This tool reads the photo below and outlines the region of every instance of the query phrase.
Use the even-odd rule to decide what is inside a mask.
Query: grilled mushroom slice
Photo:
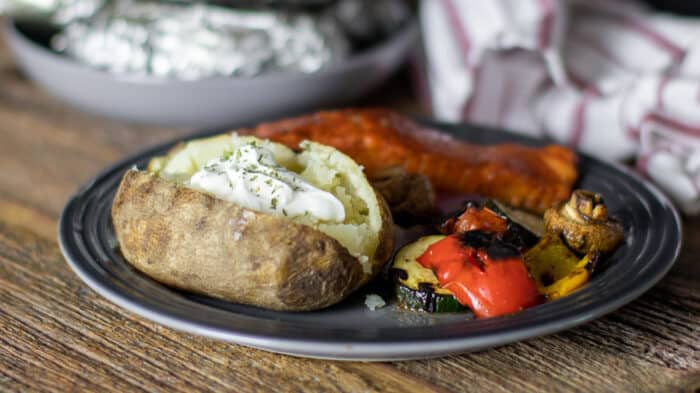
[[[607,209],[600,194],[585,190],[575,190],[568,201],[546,211],[544,215],[545,228],[547,232],[561,236],[570,248],[582,254],[599,253],[608,253],[615,249],[624,238],[624,229],[620,222],[608,216]]]

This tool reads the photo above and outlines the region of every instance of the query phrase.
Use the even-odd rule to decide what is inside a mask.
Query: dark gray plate
[[[65,206],[59,225],[59,242],[64,255],[75,272],[93,289],[111,301],[139,315],[175,329],[272,351],[301,356],[355,360],[389,360],[432,357],[482,349],[559,331],[581,324],[610,312],[633,300],[660,280],[673,264],[679,252],[681,240],[680,219],[667,199],[655,188],[624,169],[581,155],[581,178],[579,186],[602,193],[612,213],[620,217],[626,225],[625,243],[608,259],[586,287],[565,298],[538,306],[510,316],[474,321],[464,314],[435,315],[398,310],[392,305],[372,312],[363,305],[364,295],[361,291],[340,304],[322,311],[299,313],[275,312],[216,300],[173,290],[153,281],[131,268],[115,250],[117,245],[110,220],[110,206],[123,172],[134,165],[143,167],[151,156],[164,153],[174,142],[133,156],[107,169],[78,191]],[[488,143],[511,141],[537,145],[541,142],[502,132],[465,125],[432,124],[437,128],[473,142]]]

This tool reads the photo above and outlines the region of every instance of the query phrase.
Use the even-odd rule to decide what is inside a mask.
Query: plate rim
[[[228,132],[218,130],[190,133],[139,151],[107,166],[78,188],[65,204],[58,221],[58,243],[65,260],[78,277],[93,290],[109,301],[141,317],[179,331],[287,355],[324,359],[358,361],[389,361],[430,358],[494,347],[570,329],[603,316],[616,310],[637,298],[657,284],[669,271],[678,259],[683,244],[683,231],[679,213],[670,200],[653,184],[622,164],[600,160],[578,151],[578,155],[594,163],[613,167],[643,185],[659,203],[670,211],[678,241],[671,256],[654,276],[614,299],[609,299],[602,304],[589,305],[588,309],[540,323],[520,328],[514,331],[498,332],[476,336],[429,340],[362,342],[341,339],[323,341],[251,334],[209,325],[199,320],[182,318],[163,310],[153,309],[118,291],[111,289],[98,278],[92,276],[78,261],[79,257],[67,247],[67,215],[78,206],[81,199],[96,183],[109,176],[112,172],[183,141]],[[542,144],[544,140],[518,134],[497,128],[480,126],[467,123],[448,123],[432,120],[420,119],[419,123],[452,135],[449,129],[475,129],[488,132],[494,131],[516,142]]]

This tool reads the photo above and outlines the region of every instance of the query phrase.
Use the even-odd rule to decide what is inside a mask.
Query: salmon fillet
[[[422,127],[404,116],[390,110],[378,109],[346,109],[333,111],[324,111],[309,115],[262,124],[246,132],[284,144],[295,150],[303,140],[311,140],[334,147],[348,155],[364,167],[369,179],[388,166],[400,166],[410,173],[419,173],[427,176],[438,191],[457,193],[476,194],[497,199],[507,204],[536,212],[542,212],[556,203],[567,199],[577,178],[577,155],[570,149],[556,144],[537,148],[517,144],[481,145],[466,143],[444,133]]]

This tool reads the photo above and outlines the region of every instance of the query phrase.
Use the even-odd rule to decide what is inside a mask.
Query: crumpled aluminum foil
[[[329,20],[307,14],[272,11],[252,11],[231,9],[201,4],[184,5],[126,0],[118,0],[108,3],[92,17],[71,21],[51,42],[54,49],[100,69],[134,75],[150,75],[188,80],[219,76],[250,77],[277,71],[314,72],[329,64],[346,58],[349,53],[349,43],[336,24]]]
[[[411,17],[411,11],[405,0],[324,0],[327,6],[307,11],[294,0],[273,0],[278,3],[290,3],[285,7],[264,6],[253,9],[232,8],[196,2],[183,3],[176,0],[0,0],[0,12],[46,22],[58,27],[60,32],[50,41],[52,49],[99,69],[121,74],[154,76],[190,80],[221,76],[248,78],[276,72],[290,72],[312,73],[349,57],[353,49],[366,47],[396,31]],[[229,0],[212,0],[221,4]]]
[[[62,25],[78,19],[90,17],[95,14],[98,10],[104,6],[106,0],[0,0],[0,14],[23,20],[27,19],[48,22],[55,24]]]

